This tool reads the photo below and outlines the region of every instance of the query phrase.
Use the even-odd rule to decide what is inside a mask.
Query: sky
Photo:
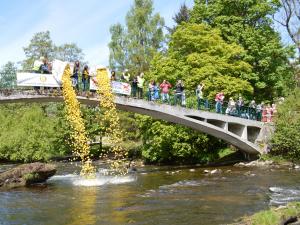
[[[92,65],[99,65],[108,66],[109,53],[108,44],[110,40],[110,35],[109,30],[110,26],[119,22],[125,24],[125,17],[130,8],[133,4],[134,0],[0,0],[0,28],[1,32],[0,39],[0,67],[9,61],[18,62],[25,59],[25,55],[23,51],[23,47],[28,46],[33,35],[38,32],[50,30],[51,38],[56,45],[60,45],[66,43],[76,43],[83,51],[85,55],[85,59]],[[155,13],[159,13],[165,20],[166,26],[172,26],[174,23],[172,18],[184,2],[190,9],[193,5],[194,0],[153,0]]]

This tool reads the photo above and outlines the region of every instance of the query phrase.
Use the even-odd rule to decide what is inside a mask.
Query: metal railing
[[[196,95],[190,92],[186,92],[181,96],[181,100],[176,94],[171,91],[169,94],[169,100],[163,101],[160,94],[158,99],[153,99],[150,92],[146,91],[145,95],[143,97],[144,100],[156,102],[162,104],[167,104],[175,106],[179,106],[191,109],[206,111],[216,113],[216,103],[214,100],[204,99],[198,99]],[[261,121],[262,117],[262,111],[259,111],[255,108],[244,106],[239,107],[239,106],[232,107],[228,108],[228,102],[224,100],[221,104],[220,113],[221,114],[248,119],[254,120]]]

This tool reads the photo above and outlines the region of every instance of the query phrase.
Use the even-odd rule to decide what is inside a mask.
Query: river
[[[103,165],[99,163],[100,172],[95,180],[85,180],[74,174],[80,170],[76,163],[57,163],[58,171],[56,175],[49,180],[46,185],[37,185],[31,188],[24,188],[7,191],[0,191],[0,224],[26,224],[30,225],[47,224],[51,225],[62,224],[109,224],[167,225],[192,224],[203,225],[226,224],[231,223],[243,215],[248,215],[267,208],[271,205],[277,205],[296,200],[300,201],[300,171],[287,168],[240,168],[231,166],[221,167],[222,173],[210,175],[205,174],[204,169],[211,170],[215,168],[191,168],[146,166],[139,169],[135,172],[123,177],[111,177],[104,175]],[[10,165],[0,165],[0,171],[10,167]]]

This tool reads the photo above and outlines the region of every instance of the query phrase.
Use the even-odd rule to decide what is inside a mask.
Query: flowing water
[[[286,168],[270,168],[266,169],[252,168],[221,167],[222,173],[210,175],[205,174],[203,170],[212,168],[192,168],[148,167],[138,168],[137,172],[131,173],[124,176],[107,176],[104,164],[97,163],[98,172],[95,179],[85,179],[75,174],[74,171],[80,172],[80,167],[74,163],[57,163],[58,171],[45,185],[37,185],[31,188],[24,188],[7,191],[0,191],[0,224],[26,224],[30,225],[41,224],[53,225],[58,224],[143,224],[152,225],[202,224],[208,225],[219,224],[227,224],[244,215],[248,215],[273,205],[277,205],[296,200],[300,201],[300,171]],[[8,165],[0,165],[0,171],[7,169]]]

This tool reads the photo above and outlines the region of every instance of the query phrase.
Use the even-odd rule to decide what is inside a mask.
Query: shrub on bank
[[[219,158],[219,149],[226,146],[223,141],[217,139],[183,126],[171,124],[164,121],[153,120],[151,117],[146,116],[136,115],[143,141],[142,155],[146,162],[153,163],[204,163],[213,161]]]
[[[292,202],[294,203],[289,203],[286,207],[272,208],[271,209],[259,212],[251,216],[243,218],[241,222],[236,223],[231,225],[268,225],[283,224],[282,222],[286,220],[291,217],[296,217],[296,215],[299,219],[300,213],[300,202]]]
[[[0,107],[0,159],[2,160],[27,162],[38,161],[46,161],[54,156],[64,155],[64,152],[57,148],[57,132],[56,128],[58,124],[58,120],[56,116],[51,116],[47,115],[46,109],[43,105],[33,104],[26,105],[24,104],[13,104],[9,105],[4,105]]]
[[[277,116],[275,119],[275,123],[276,129],[271,142],[272,146],[271,154],[274,155],[281,156],[287,159],[295,159],[300,160],[300,87],[292,93],[286,99],[283,104],[279,105],[278,110]]]

